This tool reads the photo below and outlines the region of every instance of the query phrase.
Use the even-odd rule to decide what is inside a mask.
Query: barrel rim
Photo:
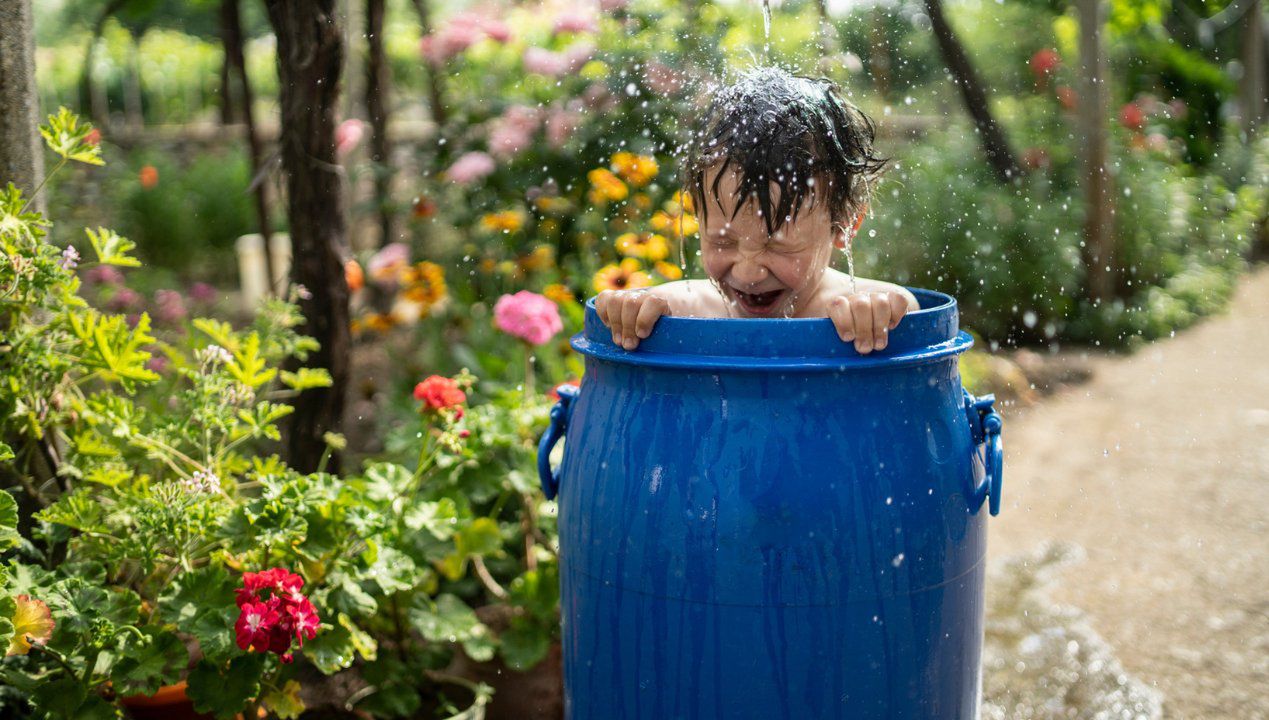
[[[839,371],[893,368],[928,363],[963,352],[973,345],[972,337],[960,330],[957,302],[951,295],[920,288],[909,288],[921,304],[921,309],[908,313],[898,327],[891,332],[887,349],[862,355],[854,350],[853,344],[841,341],[829,318],[782,318],[764,319],[661,317],[653,333],[634,351],[628,351],[612,342],[610,330],[598,319],[593,298],[586,303],[584,331],[571,338],[572,347],[589,358],[618,363],[651,367],[741,371]]]

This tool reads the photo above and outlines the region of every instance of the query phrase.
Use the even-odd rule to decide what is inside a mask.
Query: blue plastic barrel
[[[591,306],[573,346],[587,357],[581,392],[564,392],[541,444],[539,465],[548,497],[558,492],[566,717],[575,720],[959,719],[976,717],[981,685],[986,498],[994,515],[999,509],[1001,468],[1000,421],[987,397],[975,399],[962,389],[956,358],[973,342],[959,329],[956,302],[948,295],[914,289],[922,309],[905,317],[886,350],[862,356],[838,339],[828,319],[754,320],[663,318],[636,352],[616,347]],[[558,475],[547,464],[551,449],[566,436]]]

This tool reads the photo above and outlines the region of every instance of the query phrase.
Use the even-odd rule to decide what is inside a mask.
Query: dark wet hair
[[[838,222],[862,209],[867,203],[872,186],[889,160],[874,154],[875,127],[870,118],[843,98],[833,81],[794,75],[779,67],[759,67],[741,73],[736,81],[711,91],[711,97],[694,124],[687,148],[684,171],[686,186],[703,221],[707,213],[705,178],[709,169],[722,164],[708,191],[726,208],[720,193],[720,181],[729,168],[740,172],[732,219],[749,198],[755,198],[770,235],[795,217],[806,203],[827,202],[832,222]],[[772,179],[779,190],[773,207]]]

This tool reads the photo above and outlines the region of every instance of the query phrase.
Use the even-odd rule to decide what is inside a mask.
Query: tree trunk
[[[231,47],[240,42],[242,38],[233,36],[238,10],[237,0],[222,0],[220,7],[220,25],[223,55],[222,62],[219,70],[220,78],[220,117],[222,125],[232,125],[235,120],[235,113],[233,97],[232,76],[234,65]]]
[[[1243,128],[1249,137],[1255,135],[1260,123],[1266,118],[1265,43],[1264,21],[1261,9],[1261,0],[1257,0],[1244,14],[1242,44],[1244,56],[1243,60],[1244,74],[1241,87],[1243,110]]]
[[[43,159],[38,131],[39,113],[35,79],[32,0],[0,0],[0,108],[4,108],[0,115],[0,186],[11,181],[29,197],[43,178]],[[43,209],[43,203],[37,198],[34,208]]]
[[[246,69],[243,36],[239,6],[240,0],[222,0],[221,10],[222,36],[226,61],[225,65],[230,69],[225,86],[224,99],[227,107],[232,105],[232,79],[236,75],[239,88],[239,102],[245,127],[251,165],[258,230],[263,239],[265,251],[264,255],[265,273],[272,287],[273,273],[271,254],[268,250],[272,236],[267,184],[261,174],[264,163],[263,150],[255,122],[253,104],[253,92]],[[282,292],[280,288],[270,288],[275,292]]]
[[[447,112],[444,100],[444,94],[442,69],[428,64],[427,73],[429,104],[433,120],[439,130],[447,120]],[[428,0],[412,0],[413,4],[420,19],[420,27],[422,35],[429,35],[432,31],[432,27]]]
[[[387,97],[390,81],[383,44],[383,34],[385,10],[385,0],[366,0],[366,36],[368,40],[368,56],[365,95],[365,103],[371,127],[370,147],[375,189],[376,206],[379,214],[381,235],[380,244],[385,245],[394,240],[390,195],[392,175],[387,134],[388,115]]]
[[[320,341],[321,348],[308,357],[309,366],[327,368],[333,380],[333,387],[305,391],[298,396],[289,431],[289,462],[303,473],[315,470],[325,448],[323,433],[339,431],[349,373],[349,294],[344,275],[341,251],[345,238],[345,220],[341,211],[341,173],[335,161],[335,111],[338,102],[342,52],[342,42],[333,0],[266,0],[268,15],[276,35],[280,87],[281,151],[288,192],[288,212],[293,250],[292,280],[308,289],[300,305],[305,317],[304,333]],[[334,456],[327,468],[332,472],[339,472],[339,456]]]
[[[1084,233],[1085,239],[1082,255],[1087,274],[1086,279],[1088,298],[1096,302],[1110,299],[1115,293],[1115,272],[1112,181],[1109,175],[1108,158],[1106,63],[1101,36],[1101,29],[1104,18],[1105,0],[1076,0],[1080,26],[1079,46],[1081,62],[1081,101],[1079,105],[1079,120],[1083,150],[1087,214]]]
[[[925,4],[942,57],[960,90],[965,106],[973,121],[988,162],[1000,181],[1006,183],[1022,175],[1019,163],[1009,146],[1003,130],[993,117],[985,90],[964,48],[959,41],[943,13],[941,0],[925,0]]]

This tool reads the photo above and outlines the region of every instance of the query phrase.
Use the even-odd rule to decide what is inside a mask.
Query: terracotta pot
[[[152,695],[134,695],[121,698],[121,702],[133,720],[214,720],[214,716],[196,712],[191,701],[186,693],[187,684],[184,680],[176,684],[164,686]]]

